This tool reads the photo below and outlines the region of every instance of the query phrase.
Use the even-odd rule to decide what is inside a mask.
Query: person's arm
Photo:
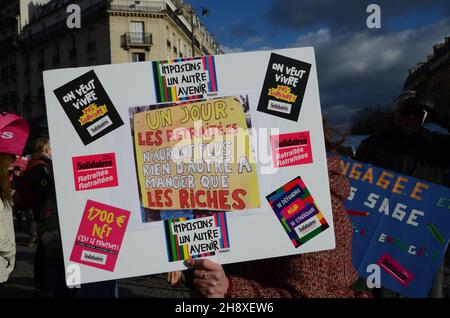
[[[12,217],[12,213],[11,209],[7,207],[3,207],[0,213],[0,283],[5,282],[14,268],[15,262],[15,256],[16,252],[14,231]],[[4,204],[0,202],[1,206]]]
[[[15,261],[15,249],[11,249],[7,250],[0,250],[0,284],[3,283],[8,280],[9,276],[13,270],[14,269]]]
[[[40,215],[43,208],[48,197],[49,185],[50,180],[49,179],[49,174],[47,168],[44,164],[40,164],[35,167],[30,171],[29,176],[30,188],[34,189],[36,193],[32,200],[31,207],[33,211],[34,215]]]
[[[336,196],[342,200],[346,200],[350,193],[350,189],[351,187],[349,182],[347,178],[343,173],[340,162],[339,158],[335,157],[328,157],[327,160],[328,169],[328,173],[330,185],[330,190],[332,194]]]
[[[371,163],[374,159],[374,154],[373,152],[376,147],[374,146],[372,138],[374,137],[369,137],[362,141],[358,147],[354,158],[357,162],[358,161],[365,163]]]
[[[56,217],[56,206],[47,206],[44,204],[40,211],[40,220],[37,227],[37,233],[44,246],[44,247],[51,248],[57,247],[61,244],[60,233],[57,226],[55,229],[55,225],[58,225],[58,221]],[[51,211],[46,211],[48,209]]]
[[[273,286],[265,286],[251,280],[240,277],[231,277],[231,285],[230,292],[228,296],[232,298],[251,298],[255,297],[260,298],[317,298],[332,297],[333,295],[327,287],[329,284],[329,279],[327,271],[330,254],[328,251],[322,251],[293,256],[281,257],[272,260],[277,263],[276,270],[272,275],[276,275],[277,287]]]
[[[440,127],[445,128],[449,133],[450,131],[450,115],[448,111],[444,108],[442,107],[437,106],[433,107],[429,107],[425,109],[428,113],[429,115],[430,121],[435,123],[439,125]]]
[[[437,124],[441,127],[445,129],[450,133],[450,115],[448,111],[444,108],[439,106],[435,106],[433,107],[429,107],[425,110],[429,113],[430,121]],[[432,133],[441,150],[441,155],[445,161],[450,162],[450,134],[440,133],[434,132]]]
[[[252,298],[256,297],[261,298],[289,298],[298,296],[298,288],[297,286],[300,282],[296,280],[296,275],[291,275],[297,271],[299,257],[289,257],[273,259],[274,262],[280,262],[280,267],[272,274],[277,276],[277,286],[266,286],[254,280],[236,276],[227,276],[224,271],[221,265],[210,260],[206,259],[190,260],[186,261],[186,265],[194,269],[194,286],[197,292],[204,297],[211,298]],[[287,259],[287,263],[281,260]]]
[[[282,288],[265,286],[253,280],[241,277],[235,276],[231,276],[228,278],[229,282],[229,287],[225,296],[228,298],[289,298],[294,297],[289,290],[292,286],[287,285]]]

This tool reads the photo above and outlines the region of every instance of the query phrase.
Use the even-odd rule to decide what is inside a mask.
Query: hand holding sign
[[[196,260],[190,259],[185,261],[186,266],[194,268],[194,280],[193,280],[196,291],[200,293],[203,297],[210,298],[223,298],[227,293],[229,285],[229,281],[221,265],[210,260],[206,259],[198,259]]]

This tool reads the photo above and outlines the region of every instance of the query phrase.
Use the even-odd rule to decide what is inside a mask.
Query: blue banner
[[[360,276],[365,278],[373,272],[366,272],[369,264],[379,264],[381,274],[381,285],[408,297],[427,297],[432,286],[435,275],[443,259],[450,235],[450,189],[448,188],[342,157],[340,157],[342,170],[349,180],[352,188],[345,205],[353,227],[353,264],[358,270]]]

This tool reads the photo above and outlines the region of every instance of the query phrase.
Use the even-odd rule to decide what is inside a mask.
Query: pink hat
[[[21,155],[25,146],[29,133],[29,125],[23,118],[11,113],[2,112],[0,115],[0,152],[18,155]]]

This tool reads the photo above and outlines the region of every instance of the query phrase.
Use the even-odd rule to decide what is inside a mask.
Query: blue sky
[[[235,52],[303,46],[315,46],[322,106],[325,116],[335,125],[345,129],[348,125],[351,117],[362,107],[389,104],[401,91],[409,69],[425,59],[431,53],[433,44],[444,41],[445,36],[450,36],[450,0],[411,0],[407,1],[391,0],[374,1],[358,0],[335,1],[331,0],[206,0],[191,0],[195,8],[206,7],[211,11],[210,16],[201,18],[226,52]],[[382,26],[379,30],[367,29],[366,24],[367,15],[366,8],[369,3],[376,3],[380,5]]]
[[[283,35],[279,27],[271,26],[269,30],[265,16],[269,9],[272,1],[268,0],[257,0],[243,1],[231,0],[227,1],[211,0],[196,0],[192,2],[195,8],[205,7],[211,10],[210,15],[201,19],[216,37],[220,44],[229,48],[239,48],[243,47],[247,50],[253,50],[265,45],[273,47],[285,47],[287,43],[295,39],[295,32],[285,32]],[[257,37],[261,38],[264,42],[252,41],[252,39]],[[242,31],[241,36],[237,36],[238,31]]]

